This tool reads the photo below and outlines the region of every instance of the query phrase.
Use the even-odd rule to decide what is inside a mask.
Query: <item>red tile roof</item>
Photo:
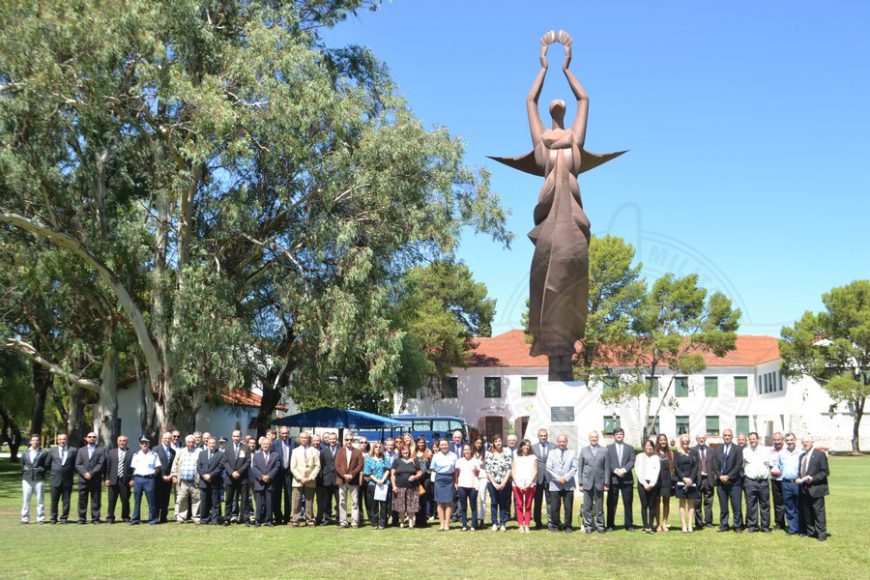
[[[543,356],[532,357],[529,353],[531,345],[525,341],[524,331],[515,329],[493,337],[479,337],[475,339],[475,346],[470,357],[470,367],[548,367],[547,357]],[[704,354],[707,367],[752,366],[779,359],[778,341],[775,337],[754,335],[737,335],[736,349],[722,357],[717,357],[711,354]]]
[[[233,391],[226,391],[221,394],[223,400],[226,404],[252,407],[260,407],[261,403],[261,396],[247,390],[242,389],[238,389]],[[282,410],[286,410],[286,405],[278,404],[276,409]]]

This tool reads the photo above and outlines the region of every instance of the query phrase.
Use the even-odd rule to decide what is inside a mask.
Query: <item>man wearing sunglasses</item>
[[[85,444],[77,451],[75,467],[79,475],[78,495],[78,509],[79,523],[84,525],[87,521],[87,510],[89,500],[91,508],[91,523],[100,524],[101,490],[106,460],[105,449],[96,442],[96,432],[89,432],[85,439]]]

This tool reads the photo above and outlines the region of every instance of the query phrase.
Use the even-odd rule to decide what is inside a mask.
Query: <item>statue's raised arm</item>
[[[555,41],[555,32],[550,31],[541,37],[540,59],[541,68],[535,80],[527,97],[527,109],[533,149],[539,144],[544,131],[544,127],[539,115],[538,104],[548,66],[547,61],[547,53],[549,45]]]
[[[563,70],[574,95],[577,100],[577,115],[571,127],[571,131],[578,146],[582,148],[585,143],[586,130],[588,117],[589,101],[588,95],[583,87],[570,70],[570,65],[572,57],[572,47],[573,41],[569,34],[564,31],[559,31],[558,40],[565,46],[565,59],[563,65]]]

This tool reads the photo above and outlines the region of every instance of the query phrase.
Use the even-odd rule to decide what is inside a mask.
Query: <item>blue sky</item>
[[[820,310],[822,293],[870,274],[870,246],[866,239],[870,202],[870,2],[736,1],[716,3],[689,1],[652,2],[636,0],[619,2],[484,0],[396,0],[374,13],[364,12],[330,32],[326,40],[334,46],[352,43],[369,46],[387,66],[413,111],[428,126],[445,126],[466,142],[466,163],[492,171],[492,187],[511,214],[507,225],[516,237],[510,250],[468,232],[457,253],[497,300],[494,333],[518,327],[528,290],[528,273],[533,247],[527,237],[541,179],[495,163],[486,155],[515,156],[531,149],[524,100],[538,69],[539,37],[549,29],[566,29],[574,38],[572,69],[591,96],[586,148],[594,153],[630,149],[628,154],[580,177],[583,202],[595,235],[616,234],[635,244],[649,282],[665,273],[699,273],[706,288],[724,291],[743,312],[740,333],[776,335],[808,309]],[[561,70],[562,46],[552,46],[550,68],[540,102],[544,120],[550,99],[572,97]]]

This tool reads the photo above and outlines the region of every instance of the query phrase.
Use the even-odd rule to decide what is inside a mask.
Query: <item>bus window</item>
[[[432,430],[431,425],[431,421],[427,420],[416,420],[412,422],[412,430],[415,432],[421,431],[428,432]]]
[[[452,431],[451,425],[452,423],[451,421],[444,419],[437,419],[432,421],[432,431],[439,433],[443,437],[449,438]]]

